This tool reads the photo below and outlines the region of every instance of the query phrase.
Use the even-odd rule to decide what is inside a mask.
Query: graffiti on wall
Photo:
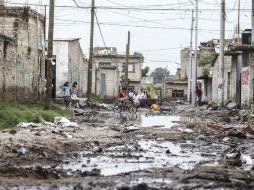
[[[248,102],[249,98],[250,89],[249,86],[250,80],[250,76],[249,67],[243,67],[242,70],[241,74],[242,76],[241,81],[242,79],[242,85],[241,92],[242,90],[241,96],[241,100],[242,102],[240,103],[245,104]]]
[[[244,67],[243,69],[242,67],[242,85],[249,85],[249,68],[248,67]]]

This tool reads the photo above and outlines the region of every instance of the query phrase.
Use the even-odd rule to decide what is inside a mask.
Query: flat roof
[[[74,41],[79,40],[82,38],[56,38],[52,41]]]

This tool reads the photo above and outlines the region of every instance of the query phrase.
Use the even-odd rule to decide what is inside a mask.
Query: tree
[[[147,65],[146,67],[142,69],[142,77],[146,77],[147,75],[150,70],[150,69]]]
[[[167,77],[170,75],[170,71],[166,68],[159,67],[155,69],[151,74],[152,78],[153,76],[153,80],[156,84],[156,82],[161,82]]]
[[[198,62],[199,66],[205,66],[210,65],[217,59],[218,55],[219,54],[214,53],[206,52],[205,53],[201,53],[200,57]]]

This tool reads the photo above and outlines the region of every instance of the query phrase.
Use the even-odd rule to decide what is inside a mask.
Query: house
[[[189,61],[189,48],[185,48],[181,50],[181,64],[179,69],[178,67],[175,76],[172,77],[172,76],[165,79],[163,87],[163,99],[170,99],[168,100],[175,99],[179,99],[179,98],[183,99],[187,99],[187,87],[188,83],[187,79],[189,68],[188,69]]]
[[[55,39],[53,43],[53,52],[55,65],[54,63],[53,68],[53,97],[63,97],[63,84],[68,81],[71,83],[76,82],[78,83],[78,96],[81,97],[85,96],[87,89],[88,62],[84,57],[83,52],[80,45],[80,38],[64,38],[62,39]]]
[[[254,78],[253,74],[254,70],[253,66],[254,60],[254,45],[251,45],[251,39],[252,34],[250,29],[247,29],[242,33],[241,44],[233,44],[227,49],[226,54],[227,55],[231,57],[232,61],[230,72],[228,72],[228,76],[230,80],[226,81],[225,84],[227,84],[227,83],[231,85],[229,95],[230,100],[234,101],[235,102],[239,105],[246,106],[248,106],[254,102],[254,83],[253,85]]]
[[[34,101],[43,96],[45,84],[45,51],[45,17],[29,7],[6,7],[1,4],[0,9],[0,99],[5,100],[29,100]]]
[[[103,98],[111,98],[117,96],[119,88],[123,85],[125,66],[126,54],[120,54],[117,52],[117,48],[113,47],[106,47],[108,48],[100,47],[95,47],[94,50],[94,61],[93,65],[95,66],[95,71],[93,76],[95,80],[95,94],[96,94]],[[128,90],[132,90],[139,91],[141,90],[141,68],[143,61],[143,55],[138,53],[133,53],[135,54],[130,55],[128,69],[128,76],[129,80],[128,85]]]

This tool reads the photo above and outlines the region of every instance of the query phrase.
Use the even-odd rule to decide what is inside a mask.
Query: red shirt
[[[118,98],[124,98],[125,96],[124,92],[122,91],[120,91],[118,95]]]

